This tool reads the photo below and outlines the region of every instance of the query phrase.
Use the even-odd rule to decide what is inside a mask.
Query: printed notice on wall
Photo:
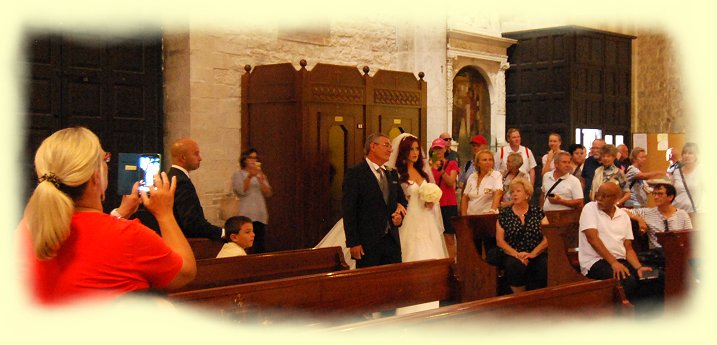
[[[641,147],[645,149],[647,154],[648,145],[647,147],[647,134],[643,133],[637,133],[633,134],[633,147]]]
[[[668,135],[667,133],[658,133],[657,136],[657,147],[658,151],[665,151],[669,148]]]

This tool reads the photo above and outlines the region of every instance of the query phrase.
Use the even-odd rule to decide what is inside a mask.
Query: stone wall
[[[634,56],[636,60],[634,66],[633,80],[635,104],[632,125],[633,132],[644,133],[686,133],[689,127],[689,123],[693,117],[686,111],[683,99],[683,87],[679,72],[680,64],[671,39],[663,33],[649,32],[640,32],[638,37],[633,46],[635,50]]]
[[[201,168],[191,174],[208,219],[215,224],[221,225],[220,204],[231,197],[229,179],[238,166],[237,159],[241,150],[240,105],[240,79],[246,64],[255,65],[291,62],[298,69],[300,59],[306,59],[310,70],[318,62],[361,67],[369,66],[372,74],[379,69],[401,70],[415,73],[424,72],[428,88],[427,141],[450,129],[447,74],[451,66],[447,66],[447,29],[454,28],[498,37],[500,32],[538,28],[535,23],[521,22],[520,17],[501,22],[495,15],[468,20],[448,19],[433,21],[422,21],[361,18],[336,20],[318,24],[315,31],[293,33],[290,29],[276,25],[225,29],[200,29],[191,27],[165,33],[165,149],[179,137],[190,136],[199,142],[203,159]],[[585,25],[600,29],[638,36],[633,45],[633,132],[685,132],[688,126],[682,97],[677,60],[668,36],[649,32],[640,32],[633,26],[612,24],[608,26]],[[492,127],[498,132],[504,128],[504,123],[493,123]],[[542,27],[581,23],[556,22]],[[495,80],[497,87],[504,89],[502,80]],[[504,103],[494,105],[504,109]]]

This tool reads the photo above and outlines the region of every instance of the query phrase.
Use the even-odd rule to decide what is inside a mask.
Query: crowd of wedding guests
[[[595,138],[586,157],[586,147],[574,143],[563,150],[561,135],[552,132],[548,137],[549,151],[542,156],[541,185],[535,184],[537,163],[533,150],[521,144],[520,130],[511,127],[506,134],[507,145],[492,151],[484,135],[474,135],[470,141],[472,156],[461,169],[450,133],[444,133],[432,142],[427,153],[420,148],[420,139],[408,132],[392,139],[378,132],[366,138],[365,160],[347,171],[343,187],[343,217],[322,242],[324,246],[341,245],[358,268],[384,264],[456,256],[455,232],[449,219],[461,215],[497,214],[496,242],[502,256],[498,263],[512,292],[543,288],[547,282],[547,241],[540,228],[548,222],[544,211],[581,210],[579,264],[583,274],[594,279],[620,278],[630,295],[653,267],[643,264],[630,243],[634,239],[630,219],[649,237],[649,249],[656,258],[662,254],[655,232],[692,229],[692,218],[700,209],[701,182],[696,143],[686,143],[667,171],[644,171],[647,158],[646,148],[635,147],[628,153],[626,145],[614,146]],[[185,237],[205,237],[226,241],[218,257],[246,255],[248,249],[263,253],[267,218],[266,199],[273,194],[256,150],[250,149],[240,154],[240,168],[232,178],[233,191],[241,200],[240,216],[229,218],[222,228],[208,223],[188,173],[199,168],[202,160],[197,142],[185,137],[171,145],[172,168],[156,176],[154,190],[137,193],[137,185],[110,214],[104,214],[102,202],[107,185],[107,164],[111,156],[102,149],[96,134],[82,127],[60,130],[43,141],[34,158],[39,183],[27,205],[19,228],[26,243],[30,286],[37,301],[48,304],[63,303],[88,294],[100,297],[112,297],[136,290],[179,288],[193,279],[196,272],[195,258]],[[148,211],[151,221],[141,221],[133,216],[141,208]],[[538,203],[531,202],[534,193],[539,194]],[[647,207],[651,196],[655,207]]]
[[[630,152],[625,144],[614,146],[599,138],[594,140],[589,150],[590,156],[585,158],[586,148],[579,144],[571,144],[563,151],[561,135],[553,132],[548,137],[548,152],[542,156],[542,183],[535,184],[536,160],[532,150],[522,145],[519,129],[511,128],[506,133],[507,144],[493,152],[486,149],[478,150],[474,144],[485,140],[481,135],[470,140],[474,156],[465,175],[459,175],[461,192],[460,215],[500,214],[496,225],[496,240],[503,256],[498,261],[510,289],[515,292],[545,287],[547,280],[546,240],[539,227],[547,222],[543,211],[580,210],[579,257],[582,274],[594,279],[619,278],[631,300],[654,299],[654,291],[646,293],[640,291],[641,281],[648,278],[661,278],[658,271],[664,266],[664,257],[655,233],[674,230],[689,230],[693,228],[692,221],[699,210],[701,185],[697,157],[697,145],[688,141],[682,149],[681,160],[672,159],[667,170],[645,171],[647,152],[645,148],[635,146]],[[634,222],[643,234],[647,235],[649,246],[639,253],[632,247]],[[536,205],[529,204],[534,188],[540,194]],[[655,207],[648,207],[650,194]]]

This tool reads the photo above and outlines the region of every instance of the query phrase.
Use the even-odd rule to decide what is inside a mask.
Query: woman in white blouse
[[[469,177],[461,199],[461,215],[472,215],[490,213],[497,213],[498,208],[502,197],[503,190],[502,175],[493,169],[494,163],[493,154],[487,150],[482,150],[476,154],[474,163],[477,170]]]
[[[687,142],[682,150],[682,158],[680,163],[671,176],[671,182],[675,187],[677,194],[674,200],[673,205],[678,208],[685,210],[688,213],[693,213],[700,209],[700,196],[702,187],[699,173],[697,156],[698,150],[696,143]]]

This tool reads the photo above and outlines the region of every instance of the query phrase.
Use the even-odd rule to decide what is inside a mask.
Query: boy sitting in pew
[[[226,220],[224,227],[226,234],[227,243],[224,244],[217,256],[217,258],[240,256],[247,255],[245,249],[252,247],[255,235],[253,231],[252,219],[244,216],[235,216]]]

